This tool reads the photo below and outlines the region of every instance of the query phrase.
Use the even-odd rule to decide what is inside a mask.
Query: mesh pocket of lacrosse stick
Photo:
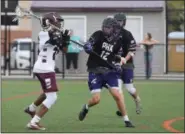
[[[17,6],[15,10],[16,16],[13,20],[14,21],[16,21],[20,18],[28,17],[30,15],[25,11],[24,10],[24,9],[19,6]]]

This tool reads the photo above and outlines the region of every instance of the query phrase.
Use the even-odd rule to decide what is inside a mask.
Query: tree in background
[[[167,5],[168,9],[167,8],[168,16],[168,29],[169,33],[175,31],[184,31],[184,3],[185,5],[184,0],[180,0],[182,1],[167,1]]]

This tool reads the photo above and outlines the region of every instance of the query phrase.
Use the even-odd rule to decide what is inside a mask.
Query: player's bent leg
[[[117,73],[111,72],[113,73],[109,73],[106,77],[107,78],[106,81],[107,86],[108,84],[109,90],[109,91],[113,97],[116,102],[118,108],[121,112],[123,120],[124,120],[126,128],[127,127],[134,127],[134,125],[132,125],[132,124],[129,120],[126,110],[125,104],[124,102],[124,98],[125,97],[121,96],[121,83],[119,75]]]
[[[122,89],[119,91],[121,99],[124,103],[124,98],[123,94]],[[120,111],[116,111],[116,113],[118,116],[122,116],[122,113]]]
[[[91,107],[99,103],[100,101],[100,94],[101,90],[99,89],[97,89],[96,92],[90,92],[92,93],[92,97],[91,98],[88,102],[88,107]],[[95,90],[94,89],[94,91],[95,91]]]
[[[124,99],[122,88],[122,83],[121,79],[118,79],[118,85],[119,83],[118,87],[119,85],[118,91],[119,89],[120,96],[122,101],[125,102]],[[115,113],[119,116],[122,116],[122,113],[119,111],[118,111]]]
[[[136,89],[133,85],[134,72],[133,69],[123,69],[121,77],[126,89],[133,98],[135,102],[136,106],[136,113],[139,114],[141,113],[141,107],[140,98],[136,90]],[[118,111],[117,111],[117,112],[118,117],[120,112]]]
[[[91,99],[89,99],[88,104],[85,104],[79,114],[79,120],[82,121],[84,120],[88,112],[90,107],[97,105],[100,101],[100,94],[101,90],[99,89],[95,89],[97,90],[93,90],[91,91],[92,95]]]
[[[45,130],[45,128],[39,125],[39,122],[43,116],[47,113],[48,109],[50,109],[50,108],[55,102],[57,98],[57,94],[56,93],[58,90],[57,86],[56,81],[55,73],[53,72],[49,73],[40,73],[36,74],[36,75],[40,82],[43,90],[46,96],[46,98],[42,103],[41,107],[40,108],[36,114],[32,119],[27,125],[28,128],[33,129],[41,130]]]
[[[42,103],[46,98],[46,97],[45,93],[42,93],[37,99],[34,103],[36,107],[37,106],[38,107],[41,103],[42,105]]]
[[[113,88],[109,90],[111,94],[116,102],[118,108],[122,115],[123,120],[124,120],[126,128],[127,127],[135,127],[130,121],[127,114],[126,109],[124,102],[124,98],[121,98],[121,95],[118,89],[114,88]]]
[[[79,120],[82,121],[84,120],[89,110],[89,107],[91,107],[99,103],[100,101],[100,94],[102,86],[102,82],[103,82],[102,76],[101,74],[97,74],[92,72],[89,72],[88,79],[88,83],[89,89],[92,95],[91,99],[89,99],[88,103],[84,105],[82,109],[79,114]]]
[[[26,108],[25,107],[24,112],[28,114],[33,118],[36,112],[36,108],[46,99],[46,96],[43,92],[36,100],[36,101],[31,104]]]
[[[40,108],[36,114],[32,119],[27,125],[28,128],[38,130],[45,130],[45,128],[39,125],[39,123],[41,119],[47,112],[56,101],[57,99],[57,93],[55,92],[47,92],[49,93],[44,93],[46,94],[46,98],[43,102]]]
[[[113,88],[112,87],[109,91],[113,97],[117,104],[118,109],[120,110],[123,116],[126,115],[127,115],[126,108],[124,102],[121,97],[121,95],[117,89]]]
[[[133,83],[129,83],[131,84],[125,84],[125,87],[129,93],[133,96],[136,106],[136,113],[139,114],[140,114],[142,109],[141,104],[141,100],[137,92],[135,87],[134,87]]]

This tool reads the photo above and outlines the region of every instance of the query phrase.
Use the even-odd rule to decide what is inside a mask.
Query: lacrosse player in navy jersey
[[[133,86],[134,71],[134,67],[133,58],[135,54],[136,48],[136,43],[134,38],[132,34],[132,33],[124,28],[126,24],[126,18],[125,14],[121,13],[118,13],[114,15],[114,17],[118,22],[121,27],[121,34],[123,38],[122,39],[121,58],[122,65],[122,69],[121,78],[125,86],[125,87],[130,94],[133,98],[135,102],[136,106],[136,113],[139,114],[141,113],[141,105],[140,101],[141,101],[136,89],[134,85]],[[119,116],[123,116],[122,115],[120,111],[118,111],[115,113]],[[122,91],[122,90],[120,90],[121,95],[123,98]]]
[[[120,78],[121,66],[119,62],[120,59],[116,56],[118,53],[121,47],[122,42],[122,37],[119,33],[120,27],[116,20],[113,18],[105,18],[102,25],[102,30],[101,30],[94,32],[88,41],[84,46],[84,49],[89,55],[87,63],[87,69],[89,73],[88,78],[88,83],[89,89],[92,95],[92,96],[89,100],[83,107],[80,113],[79,114],[79,120],[82,121],[86,116],[91,107],[95,106],[96,105],[100,102],[100,93],[102,88],[104,87],[108,87],[110,93],[114,99],[116,103],[118,108],[122,115],[126,127],[134,127],[130,121],[126,112],[125,106],[123,101],[119,92],[120,90]],[[113,64],[114,64],[114,67],[110,66],[111,65],[106,62]],[[95,52],[96,54],[92,53]]]

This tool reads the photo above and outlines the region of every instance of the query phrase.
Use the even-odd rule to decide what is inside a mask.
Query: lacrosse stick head
[[[18,19],[27,17],[27,18],[31,17],[31,11],[27,10],[26,11],[23,7],[22,9],[19,5],[15,7],[17,8],[15,10],[16,16],[13,20],[14,21],[18,20]]]

